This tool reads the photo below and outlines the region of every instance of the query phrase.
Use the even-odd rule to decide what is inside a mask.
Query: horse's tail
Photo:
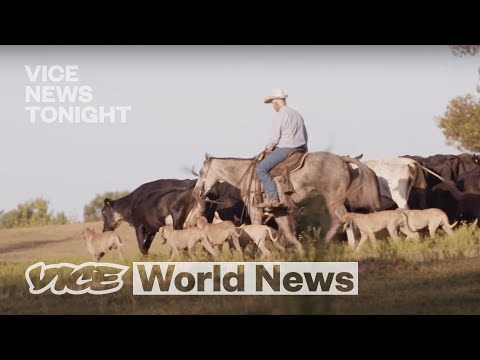
[[[358,176],[353,179],[347,189],[346,196],[350,203],[356,207],[361,208],[367,208],[375,211],[380,209],[381,203],[381,198],[378,179],[374,171],[357,159],[345,156],[341,158],[348,164],[352,163],[358,166]],[[351,175],[352,171],[350,171]]]

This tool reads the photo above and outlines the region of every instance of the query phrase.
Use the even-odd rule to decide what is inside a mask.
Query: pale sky
[[[310,151],[327,149],[342,156],[364,153],[364,159],[377,159],[408,154],[425,156],[441,153],[460,153],[454,148],[448,146],[434,119],[445,111],[447,103],[456,96],[474,92],[479,79],[480,57],[455,57],[446,46],[209,46],[202,47],[164,46],[13,47],[4,46],[0,48],[0,148],[3,160],[0,169],[0,210],[10,210],[19,203],[41,196],[50,201],[52,209],[65,211],[68,216],[81,220],[84,206],[98,193],[125,189],[132,190],[144,183],[163,178],[194,178],[182,169],[194,165],[199,169],[206,151],[216,156],[251,157],[262,151],[270,133],[273,108],[262,101],[273,89],[280,88],[289,94],[288,105],[302,113],[309,135]],[[78,65],[79,83],[62,85],[91,85],[93,90],[92,106],[131,105],[126,124],[62,124],[30,123],[25,101],[25,85],[56,85],[52,83],[30,84],[24,65]]]

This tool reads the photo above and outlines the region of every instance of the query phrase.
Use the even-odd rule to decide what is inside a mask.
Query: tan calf
[[[99,261],[103,257],[107,251],[112,250],[116,250],[117,254],[123,263],[124,261],[122,250],[123,245],[119,236],[113,231],[108,231],[101,233],[96,233],[92,228],[88,228],[83,231],[83,235],[85,239],[87,248],[90,253],[93,257],[95,261]]]
[[[352,213],[347,213],[340,217],[345,224],[344,228],[351,222],[357,227],[361,235],[360,241],[356,249],[357,252],[368,238],[374,246],[376,242],[375,233],[387,229],[393,240],[397,241],[401,238],[398,237],[398,228],[403,227],[404,231],[411,235],[414,233],[410,231],[409,232],[407,216],[403,213],[392,210],[387,210],[368,214]]]
[[[409,228],[414,232],[413,235],[405,232],[403,226],[399,229],[407,235],[407,236],[418,240],[419,236],[418,231],[428,227],[429,233],[432,239],[435,235],[437,230],[440,226],[447,234],[452,234],[452,228],[456,226],[457,222],[450,225],[446,213],[440,209],[434,208],[429,208],[431,209],[419,210],[396,209],[397,212],[403,213],[407,216]]]
[[[278,240],[278,236],[273,238],[272,233],[272,229],[265,225],[247,225],[243,224],[245,225],[240,226],[241,233],[239,234],[245,233],[249,237],[250,241],[257,245],[260,250],[261,250],[262,254],[261,259],[268,258],[270,257],[270,252],[265,246],[265,241],[269,238],[272,242],[276,242]]]
[[[203,217],[198,217],[195,221],[195,225],[199,228],[205,231],[205,233],[209,242],[212,246],[223,246],[223,244],[229,240],[233,240],[232,241],[236,250],[242,254],[241,248],[239,242],[238,233],[234,223],[230,221],[222,221],[218,223],[214,224],[208,223],[207,218]]]
[[[160,228],[158,232],[164,241],[163,244],[167,244],[171,248],[170,259],[171,260],[179,254],[179,250],[188,250],[188,254],[191,259],[192,257],[191,250],[196,243],[200,242],[207,251],[214,256],[216,256],[216,252],[209,243],[207,239],[206,235],[204,231],[198,228],[189,228],[182,230],[174,230],[172,226],[165,226]]]

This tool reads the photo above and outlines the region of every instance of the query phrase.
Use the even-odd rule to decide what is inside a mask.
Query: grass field
[[[4,230],[0,231],[0,314],[480,314],[480,231],[473,225],[459,227],[452,236],[439,235],[434,239],[425,238],[418,242],[406,240],[396,243],[380,240],[377,249],[366,245],[359,254],[355,254],[344,244],[334,243],[325,248],[322,257],[325,261],[359,261],[359,296],[208,296],[133,296],[131,292],[131,273],[126,277],[124,286],[119,292],[102,296],[90,295],[55,295],[48,293],[37,295],[30,294],[24,276],[27,267],[39,261],[47,263],[71,262],[76,264],[91,261],[80,232],[87,226],[101,232],[102,223],[77,224]],[[126,265],[134,261],[166,261],[168,257],[166,249],[158,239],[154,240],[149,256],[142,256],[138,251],[134,232],[128,225],[122,224],[117,231],[125,243]],[[306,232],[303,237],[307,253],[301,260],[307,261],[315,258],[315,240],[312,232]],[[272,260],[293,260],[295,256],[292,251],[285,254],[273,252]],[[225,250],[217,261],[239,261],[238,257]],[[114,254],[108,253],[102,261],[118,262]],[[197,253],[198,261],[208,261],[208,257],[199,249]]]

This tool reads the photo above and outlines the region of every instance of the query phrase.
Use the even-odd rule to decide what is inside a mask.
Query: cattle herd
[[[341,219],[344,225],[339,232],[339,236],[349,229],[361,234],[360,245],[368,238],[375,241],[375,232],[386,228],[394,240],[398,240],[398,230],[412,238],[418,238],[418,231],[429,228],[431,237],[440,226],[448,234],[457,221],[472,222],[480,218],[480,159],[475,155],[465,153],[458,155],[437,155],[425,157],[407,155],[391,159],[361,161],[376,173],[381,206],[376,209],[368,209],[355,206],[348,196],[344,205],[348,213],[327,215]],[[265,222],[259,227],[249,229],[250,219],[240,189],[227,182],[218,182],[203,199],[192,194],[198,180],[163,179],[141,185],[127,196],[116,200],[105,198],[102,213],[104,224],[103,232],[114,231],[123,220],[134,228],[140,252],[147,254],[156,234],[160,231],[160,236],[172,249],[172,256],[182,249],[190,250],[194,243],[199,242],[211,255],[216,256],[215,246],[226,242],[241,253],[249,242],[268,256],[269,252],[264,243],[269,242],[284,250],[281,233],[277,229],[274,221]],[[297,225],[300,212],[296,211],[292,223]],[[358,166],[349,163],[350,170],[353,175]],[[435,209],[427,212],[410,212],[414,210]],[[295,235],[300,234],[301,229],[296,228]]]
[[[438,208],[446,212],[450,221],[463,221],[470,222],[479,218],[480,214],[480,209],[478,201],[480,198],[480,159],[475,155],[465,153],[458,155],[436,155],[425,158],[417,156],[405,156],[405,158],[409,158],[414,160],[422,166],[422,176],[426,180],[419,184],[413,184],[411,193],[408,199],[408,206],[413,209]],[[425,171],[424,169],[430,170],[430,172]]]

